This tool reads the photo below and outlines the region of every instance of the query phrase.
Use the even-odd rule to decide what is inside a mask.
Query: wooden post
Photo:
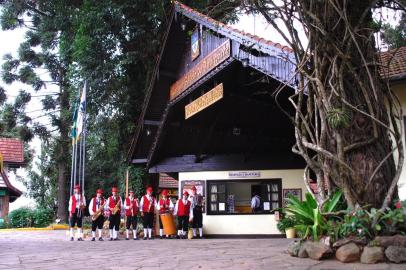
[[[129,171],[127,168],[126,175],[126,198],[128,197],[128,193],[129,189],[128,191],[129,185]]]

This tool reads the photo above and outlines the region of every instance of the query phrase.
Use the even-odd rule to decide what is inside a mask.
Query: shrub
[[[277,223],[277,228],[281,233],[285,233],[285,230],[289,228],[293,228],[296,224],[296,221],[294,217],[292,216],[287,216],[283,218]]]
[[[10,212],[9,217],[11,227],[17,228],[30,227],[45,227],[49,225],[52,221],[54,215],[52,210],[48,209],[34,209],[23,207]]]
[[[36,227],[45,227],[52,223],[54,214],[52,210],[50,209],[37,209],[33,211],[34,224],[32,224]]]
[[[24,207],[17,209],[9,213],[9,217],[11,226],[15,228],[30,227],[32,227],[34,223],[34,213],[32,209]]]

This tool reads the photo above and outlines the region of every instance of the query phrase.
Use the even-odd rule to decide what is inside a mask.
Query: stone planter
[[[294,238],[296,237],[296,233],[295,228],[288,228],[285,230],[286,236],[286,238]]]

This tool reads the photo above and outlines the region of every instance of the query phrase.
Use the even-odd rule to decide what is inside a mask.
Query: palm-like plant
[[[305,201],[300,201],[297,197],[291,196],[287,199],[288,203],[286,207],[286,211],[294,215],[296,222],[295,228],[298,233],[301,237],[306,238],[311,235],[316,241],[323,235],[327,232],[327,219],[323,215],[323,213],[330,213],[336,211],[340,200],[342,196],[342,191],[338,191],[321,206],[322,210],[319,208],[316,201],[310,193],[305,193]]]

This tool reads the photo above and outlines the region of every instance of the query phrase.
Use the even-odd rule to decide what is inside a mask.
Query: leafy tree
[[[404,159],[401,131],[398,120],[402,117],[400,106],[380,72],[380,64],[374,38],[375,31],[372,10],[378,8],[402,8],[397,1],[348,1],[285,0],[281,1],[244,1],[249,11],[261,13],[270,24],[281,34],[292,49],[297,66],[298,90],[290,97],[295,107],[294,115],[289,115],[295,127],[296,143],[292,150],[304,158],[307,164],[306,171],[312,170],[317,177],[318,189],[317,200],[320,208],[336,186],[342,189],[347,203],[350,208],[367,204],[385,209],[397,194],[397,186]],[[297,29],[298,24],[303,27],[308,42],[300,40]],[[398,164],[393,160],[395,151],[399,158]],[[328,193],[324,192],[327,184]]]
[[[392,49],[398,48],[406,45],[406,0],[400,0],[399,2],[403,4],[403,8],[400,8],[399,12],[400,14],[400,18],[398,24],[395,26],[390,25],[392,24],[387,23],[383,24],[382,31],[381,35],[386,44],[388,44],[389,48]]]

